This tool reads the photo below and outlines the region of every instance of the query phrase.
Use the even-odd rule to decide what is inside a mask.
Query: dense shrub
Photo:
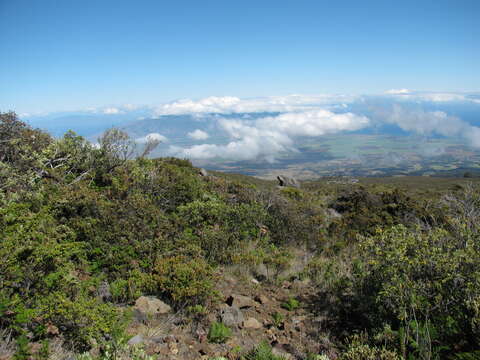
[[[407,226],[415,226],[421,224],[429,225],[434,222],[435,214],[431,211],[437,209],[431,209],[427,211],[422,203],[415,200],[397,188],[392,191],[384,191],[378,192],[359,187],[360,188],[345,190],[329,205],[342,215],[330,225],[330,233],[339,237],[344,237],[350,240],[354,240],[358,234],[365,235],[373,235],[378,227],[387,227],[400,224]]]
[[[170,256],[161,258],[158,260],[154,270],[153,280],[159,292],[172,300],[174,304],[191,305],[201,303],[214,296],[214,286],[215,274],[214,270],[203,258],[195,256],[189,257],[181,255],[179,256]]]
[[[177,215],[184,228],[184,237],[188,237],[190,242],[199,246],[205,253],[206,258],[210,261],[221,263],[231,263],[233,256],[244,249],[251,242],[257,242],[260,238],[260,234],[261,226],[265,220],[266,214],[260,205],[256,203],[250,203],[228,204],[214,196],[207,196],[203,199],[194,201],[188,204],[179,207]]]
[[[341,298],[345,308],[345,314],[351,318],[356,318],[357,324],[367,329],[377,329],[389,323],[394,331],[395,345],[399,344],[404,355],[409,354],[422,358],[451,352],[460,348],[471,349],[479,346],[480,325],[480,258],[478,237],[466,236],[461,242],[444,230],[437,229],[427,232],[409,229],[400,225],[387,230],[377,230],[376,236],[359,239],[360,256],[353,264],[351,277],[340,286]]]

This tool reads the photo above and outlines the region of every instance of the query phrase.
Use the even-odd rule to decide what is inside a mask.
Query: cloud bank
[[[155,109],[157,114],[199,114],[216,113],[219,118],[217,122],[218,128],[227,135],[230,140],[225,144],[206,143],[183,148],[171,146],[168,151],[175,156],[193,159],[263,160],[274,162],[280,152],[296,151],[297,140],[302,137],[316,137],[329,134],[335,134],[369,128],[373,123],[367,115],[360,112],[350,110],[350,105],[361,104],[365,107],[373,109],[377,123],[395,125],[407,132],[427,136],[438,135],[448,137],[462,138],[471,146],[480,147],[480,128],[440,110],[427,110],[418,104],[459,103],[480,104],[478,97],[463,94],[447,93],[422,93],[404,89],[391,89],[382,96],[312,95],[307,96],[297,95],[251,99],[242,99],[234,97],[211,97],[199,100],[184,100],[164,105]],[[199,129],[187,135],[196,140],[207,140]],[[244,113],[266,113],[266,115],[250,121]],[[238,118],[222,118],[220,114],[238,114]],[[379,105],[378,98],[384,103]]]
[[[480,104],[480,96],[468,94],[454,93],[426,92],[417,92],[405,88],[401,89],[392,89],[387,91],[382,95],[357,95],[335,94],[303,95],[295,94],[284,96],[277,96],[243,99],[231,96],[219,97],[214,96],[196,100],[188,99],[178,100],[170,103],[157,106],[152,109],[155,116],[189,114],[204,114],[211,113],[224,114],[247,113],[270,112],[287,112],[304,111],[327,108],[332,109],[356,102],[365,102],[374,97],[383,97],[388,100],[403,102],[407,101],[420,103],[423,102],[442,103],[453,102],[460,102]]]
[[[137,143],[145,143],[151,138],[165,143],[169,140],[160,133],[168,133],[171,138],[169,143],[162,148],[170,155],[194,159],[265,160],[273,163],[280,153],[296,151],[298,144],[302,137],[313,137],[362,130],[375,132],[391,128],[427,137],[432,136],[454,137],[473,147],[480,148],[480,93],[423,92],[397,87],[376,95],[321,94],[315,95],[293,95],[249,98],[242,98],[231,96],[213,96],[200,99],[183,99],[160,105],[140,106],[128,104],[93,108],[74,113],[77,115],[92,115],[90,121],[100,128],[103,121],[106,128],[115,124],[127,125],[136,120],[151,121],[158,118],[159,123],[146,131],[157,131],[136,139]],[[185,122],[176,129],[174,124],[165,130],[161,123],[164,115],[186,116]],[[50,116],[43,122],[37,121],[38,126],[48,123],[56,124],[55,116]],[[184,136],[178,143],[191,145],[175,146],[175,137]],[[172,116],[170,124],[176,120]],[[188,122],[193,118],[194,125]],[[217,136],[211,137],[214,131]]]
[[[218,121],[219,126],[229,137],[231,141],[224,145],[212,144],[204,144],[183,148],[171,146],[169,150],[171,155],[193,159],[212,159],[216,158],[234,160],[249,160],[258,159],[273,162],[279,153],[289,151],[297,151],[294,145],[296,137],[311,137],[337,133],[345,131],[355,131],[367,126],[369,122],[369,118],[351,113],[337,114],[325,109],[293,113],[285,113],[280,115],[260,118],[254,121],[246,121],[242,119],[227,119],[223,118]]]
[[[198,100],[185,99],[158,106],[154,109],[155,116],[168,115],[217,113],[222,114],[266,112],[287,112],[314,109],[341,103],[346,103],[354,101],[357,97],[349,95],[334,95],[330,94],[312,95],[294,95],[265,97],[261,98],[242,99],[235,97],[228,96],[222,97],[209,97]]]
[[[384,117],[385,122],[397,125],[403,130],[426,136],[434,134],[441,135],[447,137],[458,137],[466,139],[472,147],[480,147],[480,127],[473,126],[457,117],[448,115],[445,111],[427,111],[420,109],[409,109],[404,106],[398,104],[394,104],[390,113],[387,113]]]

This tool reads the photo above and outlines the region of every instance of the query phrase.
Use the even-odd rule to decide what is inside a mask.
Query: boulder
[[[299,183],[296,179],[292,177],[288,177],[283,175],[280,175],[276,177],[279,182],[279,186],[282,187],[291,187],[300,188],[300,184]]]
[[[259,263],[253,270],[253,274],[257,280],[262,281],[264,281],[269,278],[269,276],[268,269],[264,263]]]
[[[262,328],[262,324],[256,319],[252,317],[249,318],[243,322],[243,328],[248,329],[258,329]]]
[[[230,327],[234,327],[238,326],[243,323],[244,319],[244,317],[242,311],[236,306],[232,306],[228,307],[226,306],[221,310],[220,315],[220,317],[223,324]]]
[[[256,301],[261,304],[264,305],[268,303],[269,302],[268,298],[264,295],[262,294],[255,296],[255,301]]]
[[[286,360],[292,360],[295,358],[283,348],[282,345],[277,345],[272,348],[272,354],[276,356],[280,357]]]
[[[241,308],[254,307],[255,305],[255,301],[249,297],[241,295],[233,294],[232,295],[228,297],[226,303],[231,306],[235,306],[241,309]]]
[[[327,216],[331,219],[335,219],[342,218],[342,215],[336,210],[332,208],[327,208],[326,213]]]
[[[148,296],[140,296],[136,301],[134,306],[134,310],[144,315],[154,316],[159,315],[166,314],[171,312],[171,307],[167,304],[155,297]]]

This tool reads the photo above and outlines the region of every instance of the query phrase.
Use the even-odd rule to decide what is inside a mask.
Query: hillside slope
[[[71,132],[58,140],[19,121],[13,113],[0,114],[0,308],[0,359],[60,358],[207,359],[222,356],[231,359],[363,359],[436,358],[469,359],[478,355],[480,332],[480,201],[477,179],[406,180],[364,180],[355,184],[336,181],[322,181],[302,184],[302,188],[277,187],[271,182],[242,176],[203,173],[185,160],[170,158],[132,158],[132,142],[123,132],[113,129],[102,136],[99,148]]]

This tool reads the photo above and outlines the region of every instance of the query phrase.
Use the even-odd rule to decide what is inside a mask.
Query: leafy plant
[[[231,336],[232,334],[232,330],[224,324],[220,322],[213,322],[210,327],[209,330],[208,335],[207,337],[209,342],[214,343],[218,343],[218,344],[226,342]]]
[[[272,313],[273,325],[278,328],[279,327],[283,324],[284,319],[284,315],[278,312]]]
[[[300,306],[300,302],[294,298],[289,298],[287,301],[281,304],[281,307],[289,311],[293,311],[299,308]]]
[[[282,356],[278,356],[273,354],[272,349],[266,342],[262,342],[244,356],[245,360],[286,360],[286,358]]]

